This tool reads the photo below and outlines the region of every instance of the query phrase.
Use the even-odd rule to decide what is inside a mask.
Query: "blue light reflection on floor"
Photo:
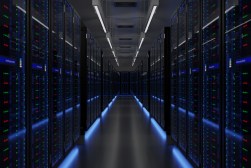
[[[89,138],[90,139],[91,136],[96,129],[100,123],[101,118],[98,118],[88,130],[86,131],[85,135],[85,139],[87,142]],[[109,103],[108,107],[106,108],[105,109],[102,113],[101,116],[102,118],[105,117],[105,116],[108,112],[110,108],[111,108],[117,97],[116,95],[113,100]]]
[[[177,147],[174,147],[172,151],[174,156],[175,156],[175,158],[182,168],[193,168],[193,167],[189,162],[183,155]],[[167,140],[167,136],[165,132],[162,128],[156,121],[154,118],[151,118],[151,122],[154,127],[157,131],[163,140],[165,141]],[[138,103],[140,107],[144,106],[142,104],[136,96],[134,96],[135,99]],[[143,107],[143,111],[146,115],[150,117],[150,113]]]
[[[64,160],[60,165],[59,168],[69,168],[78,154],[79,154],[79,150],[76,146],[67,156]],[[85,141],[88,141],[95,131],[98,126],[99,126],[101,119],[102,118],[98,118],[86,132],[85,135]],[[117,97],[116,95],[114,98],[108,106],[110,107],[106,107],[104,111],[102,113],[101,117],[103,118],[107,113],[115,101]]]
[[[86,130],[85,136],[85,140],[88,141],[91,136],[96,129],[100,123],[100,118],[98,118],[92,125],[88,130],[87,132]]]
[[[152,124],[158,132],[161,137],[165,142],[167,138],[167,137],[165,132],[155,120],[156,119],[151,118],[151,122]]]
[[[79,152],[79,151],[78,147],[74,147],[76,148],[72,149],[72,151],[71,151],[60,165],[59,168],[69,168],[72,163],[77,156]]]
[[[157,131],[163,140],[166,141],[167,137],[166,133],[165,132],[161,127],[155,120],[156,119],[151,118],[151,122],[154,127]],[[143,107],[143,105],[135,95],[134,97],[136,101],[137,101],[139,105],[143,110],[143,111],[147,117],[150,117],[150,113],[148,112],[146,108]]]
[[[193,168],[193,167],[187,160],[177,147],[173,147],[172,152],[175,158],[182,168]]]
[[[143,111],[147,117],[150,117],[150,114],[145,107],[143,107]]]

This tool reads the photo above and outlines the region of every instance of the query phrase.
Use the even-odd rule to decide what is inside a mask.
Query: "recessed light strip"
[[[158,6],[153,6],[149,19],[146,27],[144,33],[147,33],[149,27],[152,19],[156,11],[157,7]]]
[[[100,21],[102,26],[105,33],[107,33],[106,27],[105,26],[100,12],[98,6],[94,6],[96,12]]]
[[[109,37],[107,37],[107,40],[109,44],[111,49],[113,49],[111,42]]]

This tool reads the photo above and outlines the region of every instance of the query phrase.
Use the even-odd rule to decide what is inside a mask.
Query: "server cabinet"
[[[91,95],[92,97],[90,90],[91,92],[92,83],[90,82],[92,82],[91,78],[92,80],[91,69],[91,64],[89,63],[91,63],[90,59],[91,61],[90,55],[91,57],[91,42],[90,35],[88,32],[87,37],[87,66],[86,64],[87,68],[87,88],[88,86],[87,91],[87,102],[86,100],[87,106],[87,115],[86,113],[87,119],[87,126],[91,125],[90,124],[91,119],[89,118],[91,117],[90,114],[91,110],[90,105]]]
[[[165,114],[167,111],[165,112],[165,105],[167,105],[166,97],[165,93],[166,93],[164,89],[165,85],[165,78],[167,77],[165,73],[165,69],[169,67],[167,67],[169,65],[165,64],[165,59],[167,59],[168,55],[165,56],[164,49],[165,51],[165,38],[168,38],[166,33],[164,29],[164,33],[161,33],[160,37],[159,52],[159,56],[158,60],[160,60],[159,63],[159,73],[160,82],[158,86],[159,86],[159,98],[160,112],[161,116],[160,123],[163,128],[165,128],[166,124],[165,118]]]
[[[187,121],[187,66],[186,47],[187,43],[186,34],[186,1],[184,1],[181,5],[178,11],[179,22],[178,27],[178,76],[179,80],[178,85],[178,120],[179,124],[178,131],[179,132],[178,137],[179,141],[178,142],[182,150],[186,151],[187,149],[187,131],[186,127]]]
[[[64,124],[63,117],[63,111],[64,111],[63,107],[64,103],[63,94],[63,76],[62,71],[63,73],[64,51],[64,40],[63,42],[64,36],[64,0],[53,0],[51,4],[51,17],[52,22],[51,26],[51,52],[50,50],[51,56],[51,67],[48,68],[51,73],[51,81],[50,85],[52,85],[50,91],[51,89],[51,96],[49,100],[51,104],[49,111],[52,112],[52,116],[51,120],[52,124],[50,129],[51,133],[51,147],[50,145],[51,151],[51,158],[52,166],[56,165],[63,157],[63,146],[64,148],[63,133],[64,129],[63,128]]]
[[[94,38],[88,30],[87,37],[87,67],[88,79],[88,83],[87,88],[88,86],[87,111],[87,128],[89,128],[94,121],[100,116],[101,112],[101,86],[102,88],[101,81],[101,60],[102,56],[101,54],[102,52]]]
[[[38,1],[32,0],[31,3],[31,39],[31,63],[32,61],[31,84],[31,118],[32,129],[31,136],[31,153],[32,167],[48,167],[48,120],[49,122],[48,113],[48,63],[49,43],[48,39],[49,33],[49,26],[48,28],[49,21],[49,5],[48,1]]]
[[[225,11],[226,15],[225,22],[225,31],[226,44],[225,48],[226,60],[226,92],[225,133],[225,149],[226,153],[225,158],[225,166],[230,168],[231,167],[239,167],[246,168],[251,166],[250,160],[251,152],[250,119],[251,121],[250,110],[250,99],[251,101],[250,88],[251,78],[250,74],[251,52],[250,47],[251,39],[250,35],[251,31],[250,27],[251,25],[250,20],[251,22],[251,2],[247,0],[224,0],[226,8]]]
[[[188,135],[187,139],[188,145],[188,157],[194,162],[196,166],[200,165],[200,147],[201,142],[200,138],[201,134],[201,128],[200,130],[202,107],[201,109],[202,100],[201,96],[202,92],[202,82],[201,84],[202,78],[202,60],[200,57],[200,0],[188,0],[187,3],[187,42],[188,42],[187,47],[187,53],[188,75],[188,104],[187,108],[188,114],[188,122],[187,120],[188,128]]]
[[[64,149],[66,153],[72,146],[73,144],[73,29],[73,9],[71,5],[66,1],[65,2],[65,49],[64,70],[64,89],[65,87],[64,94],[64,123]]]
[[[221,76],[220,72],[220,23],[219,19],[220,13],[220,1],[216,0],[203,0],[202,4],[203,8],[202,23],[203,28],[202,29],[202,46],[203,68],[203,142],[203,167],[220,167],[220,157],[221,136],[219,126],[220,128],[220,114],[221,108],[220,87],[221,89],[220,80]]]
[[[81,38],[80,34],[81,34],[81,27],[80,19],[79,15],[75,12],[74,13],[74,60],[73,71],[74,71],[73,75],[74,81],[73,79],[74,88],[73,109],[74,113],[73,114],[74,119],[73,120],[73,138],[75,143],[79,137],[80,133],[80,119],[79,121],[80,115],[80,86],[81,88],[80,79],[80,54]]]
[[[26,9],[27,5],[25,0],[16,1],[10,0],[5,0],[0,2],[0,25],[0,74],[0,131],[1,129],[0,138],[1,143],[0,148],[1,152],[0,157],[0,163],[1,167],[26,167],[26,145],[27,141],[26,136],[27,132],[26,125],[26,115],[27,115],[25,107],[25,79],[26,75],[25,72],[26,50],[26,44],[27,40],[26,33],[27,30],[26,25]]]
[[[175,14],[172,19],[171,22],[172,22],[171,29],[171,70],[171,136],[173,140],[177,142],[178,140],[178,118],[177,108],[178,106],[177,97],[178,87],[177,89],[178,79],[178,75],[177,70],[178,72],[177,65],[178,67],[177,52],[177,46],[178,42],[177,39],[178,31],[177,33],[178,23],[178,18],[177,14]]]

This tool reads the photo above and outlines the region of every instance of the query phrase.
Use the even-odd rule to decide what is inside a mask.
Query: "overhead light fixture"
[[[147,25],[145,29],[144,33],[147,33],[148,30],[152,19],[156,11],[157,7],[158,6],[153,6],[149,19],[147,23]]]
[[[145,33],[141,33],[140,40],[141,38],[139,45],[139,47],[137,51],[133,61],[132,66],[134,66],[134,64],[136,61],[137,57],[139,53],[139,51],[142,45],[145,38]]]
[[[132,65],[133,67],[135,63],[138,55],[139,53],[139,51],[137,51],[135,57],[133,61]]]
[[[93,6],[97,14],[101,24],[105,33],[107,33],[107,32],[104,22],[102,18],[102,13],[103,13],[101,9],[102,9],[101,6],[101,4],[99,0],[93,0],[92,3]]]
[[[115,51],[112,51],[113,54],[116,62],[119,67],[119,63],[115,53]]]
[[[149,9],[148,14],[150,13],[149,18],[147,22],[146,27],[144,33],[147,33],[148,30],[151,22],[158,6],[159,6],[159,0],[151,0],[150,9],[149,7],[150,11]]]
[[[140,49],[144,40],[144,38],[142,38],[140,43],[139,48]]]
[[[111,50],[113,50],[112,44],[111,41],[111,37],[110,33],[107,33],[106,36],[108,42],[110,46]]]
[[[141,47],[145,38],[145,34],[143,33],[141,33],[141,38],[140,36],[141,41],[140,39],[139,49],[139,51]]]

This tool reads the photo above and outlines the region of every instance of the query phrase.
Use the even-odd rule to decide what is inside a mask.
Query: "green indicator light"
[[[248,15],[244,15],[243,18],[244,19],[248,17]]]
[[[9,38],[9,35],[7,34],[3,34],[3,36],[4,36],[8,38]]]
[[[244,148],[241,148],[245,151],[248,152],[248,150]]]
[[[244,110],[243,109],[243,113],[248,113],[248,111]]]
[[[9,17],[7,15],[3,15],[4,17],[8,19]]]
[[[244,34],[243,33],[242,38],[248,37],[248,34]]]
[[[248,92],[243,92],[243,94],[248,94]]]
[[[9,75],[9,73],[2,73],[5,75]]]
[[[8,94],[10,92],[3,92],[3,94]]]
[[[6,129],[3,131],[4,133],[8,132],[8,129]]]
[[[244,132],[248,133],[248,130],[243,129],[243,133]]]
[[[9,150],[9,148],[7,148],[3,150],[5,152]]]

